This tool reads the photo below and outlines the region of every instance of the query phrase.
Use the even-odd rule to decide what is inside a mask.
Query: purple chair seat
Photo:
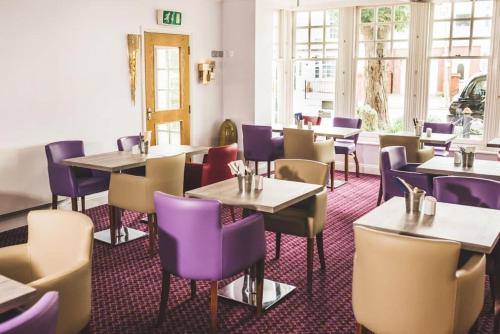
[[[95,193],[102,192],[108,190],[109,186],[108,187],[109,177],[105,176],[93,176],[91,177],[82,177],[77,179],[77,191],[80,196],[84,196]]]
[[[58,293],[53,291],[44,294],[37,303],[27,310],[19,315],[0,324],[0,333],[5,334],[36,334],[40,333],[47,334],[53,334],[56,332],[56,328],[58,315]]]
[[[335,153],[338,154],[346,154],[346,155],[354,153],[356,150],[356,145],[354,141],[344,140],[336,140],[335,143]]]
[[[272,137],[272,127],[268,126],[248,125],[243,124],[242,127],[243,134],[244,154],[245,160],[255,162],[256,173],[258,173],[258,161],[266,161],[268,164],[268,177],[270,176],[271,170],[271,166],[270,162],[283,157],[284,152],[283,137]]]
[[[353,156],[355,164],[356,170],[356,176],[359,177],[359,171],[360,167],[359,162],[356,151],[356,146],[359,136],[359,134],[343,139],[339,139],[335,141],[335,154],[344,154],[344,175],[345,181],[348,181],[349,167],[349,156]],[[362,126],[362,120],[358,118],[338,117],[334,117],[333,122],[333,126],[336,127],[355,128],[360,129]]]

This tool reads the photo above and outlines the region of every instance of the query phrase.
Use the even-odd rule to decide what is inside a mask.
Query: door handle
[[[147,120],[151,120],[152,116],[152,112],[151,108],[148,108],[147,110],[146,117],[147,115]]]

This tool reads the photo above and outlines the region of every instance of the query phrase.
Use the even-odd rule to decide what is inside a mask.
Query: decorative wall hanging
[[[136,34],[128,34],[127,37],[128,47],[129,69],[129,77],[132,103],[135,105],[136,95],[137,67],[137,64],[139,57],[140,52],[141,36]]]

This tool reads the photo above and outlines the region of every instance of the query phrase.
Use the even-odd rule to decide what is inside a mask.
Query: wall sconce
[[[206,85],[207,84],[213,81],[215,81],[215,72],[214,74],[215,68],[215,61],[209,61],[209,62],[198,64],[198,66],[199,82]]]

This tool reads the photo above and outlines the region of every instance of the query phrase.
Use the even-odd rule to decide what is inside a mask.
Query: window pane
[[[398,42],[393,42],[392,52],[391,56],[394,57],[406,57],[408,56],[409,46],[408,41],[400,41]]]
[[[410,7],[407,5],[402,5],[404,6],[399,6],[395,7],[395,14],[394,21],[396,22],[400,22],[404,23],[409,22],[410,14]]]
[[[156,111],[171,110],[175,110],[180,108],[180,96],[179,63],[180,60],[178,47],[157,47],[155,49],[155,71]]]
[[[382,23],[383,22],[391,22],[392,20],[392,8],[390,7],[379,7],[377,10],[377,21]]]
[[[364,43],[359,43],[358,50],[358,56],[362,58],[372,57],[376,56],[375,47],[375,46],[374,42],[368,42]]]
[[[300,29],[296,29],[295,39],[296,43],[307,43],[309,40],[309,29],[305,28],[306,29],[302,28]]]
[[[326,12],[326,20],[325,24],[328,25],[338,25],[338,10],[329,10],[327,11]]]
[[[326,44],[325,47],[325,58],[337,58],[338,56],[338,44]]]
[[[471,56],[489,56],[490,54],[490,40],[488,39],[473,39],[472,41],[471,52]]]
[[[434,5],[434,18],[435,20],[442,19],[450,19],[451,17],[451,7],[452,7],[451,3],[438,3]]]
[[[361,23],[371,23],[375,21],[375,9],[373,8],[363,8],[362,10],[361,8],[360,19]]]
[[[309,13],[307,12],[297,12],[296,14],[296,18],[295,23],[297,27],[304,27],[309,25]]]
[[[294,75],[293,112],[314,116],[320,115],[324,118],[328,118],[332,117],[333,110],[324,108],[324,106],[334,103],[335,91],[335,77],[336,65],[335,61],[296,61],[294,67]]]
[[[453,56],[465,56],[469,55],[469,39],[465,39],[467,40],[452,40],[451,51],[450,55]]]
[[[338,31],[337,27],[328,27],[327,29],[326,27],[325,37],[325,41],[328,42],[338,41]]]
[[[176,121],[174,122],[160,123],[156,125],[157,140],[157,144],[160,145],[165,144],[169,144],[180,145],[181,141],[181,121]]]
[[[434,40],[432,43],[432,56],[448,56],[449,46],[449,40]]]
[[[313,42],[323,42],[323,28],[311,28],[310,33],[311,31],[310,41]]]
[[[396,132],[403,130],[404,103],[406,66],[406,60],[364,60],[358,62],[357,70],[356,91],[357,111],[358,115],[363,121],[363,126],[366,131],[377,131]]]
[[[311,44],[310,49],[310,58],[323,58],[323,44]]]
[[[324,24],[324,12],[322,11],[313,11],[315,12],[311,12],[311,21],[310,25],[313,26],[323,26]]]
[[[472,2],[454,2],[454,18],[469,18],[471,17],[472,9]]]
[[[359,29],[359,40],[362,41],[369,41],[374,40],[374,26],[372,25],[361,25]]]
[[[474,17],[492,17],[493,9],[493,2],[491,1],[475,1],[475,4]]]
[[[470,32],[471,22],[469,21],[454,21],[453,24],[453,32],[452,37],[457,38],[464,37],[468,37],[470,36]]]
[[[391,26],[389,25],[378,25],[377,28],[377,40],[390,40],[391,36]]]
[[[296,48],[295,58],[300,59],[308,58],[309,56],[309,49],[308,44],[298,44],[297,43]]]
[[[484,115],[484,105],[486,94],[486,76],[488,63],[488,59],[433,59],[430,64],[429,79],[429,99],[428,106],[429,110],[427,120],[435,122],[455,122],[455,132],[461,137],[472,138],[478,139],[482,138],[484,125],[483,119]],[[466,113],[465,117],[463,112],[466,107],[470,109],[472,113],[469,117]]]
[[[445,21],[443,22],[434,22],[433,27],[433,38],[449,38],[450,36],[450,21]]]
[[[474,23],[473,33],[473,37],[489,37],[491,34],[491,20],[475,20]]]
[[[409,24],[407,23],[396,23],[394,26],[393,39],[396,40],[408,40],[409,38]]]

